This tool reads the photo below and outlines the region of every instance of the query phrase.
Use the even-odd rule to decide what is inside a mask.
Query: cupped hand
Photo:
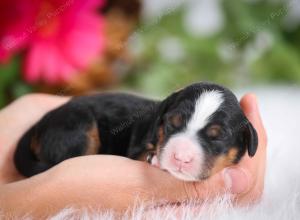
[[[0,112],[0,158],[0,183],[4,184],[2,188],[0,184],[1,196],[5,198],[7,208],[12,207],[20,207],[33,209],[32,205],[27,207],[26,200],[20,198],[31,197],[37,213],[42,213],[46,210],[56,211],[67,206],[93,207],[123,211],[134,204],[137,200],[142,201],[165,201],[176,202],[194,198],[207,200],[228,191],[232,193],[238,204],[251,203],[259,199],[263,191],[267,141],[266,136],[257,105],[256,96],[249,94],[242,97],[241,106],[246,115],[258,132],[259,144],[257,154],[252,159],[246,154],[239,164],[233,167],[227,168],[205,181],[192,183],[180,181],[169,174],[146,163],[116,156],[104,155],[85,156],[70,159],[63,162],[43,173],[21,181],[13,182],[24,178],[16,170],[13,164],[13,154],[17,141],[28,128],[42,117],[45,113],[66,102],[70,98],[45,95],[29,95],[14,102]]]

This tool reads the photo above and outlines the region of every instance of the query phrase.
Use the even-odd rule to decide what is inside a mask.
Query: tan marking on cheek
[[[232,165],[235,163],[233,163],[237,156],[238,150],[235,148],[233,148],[229,150],[227,154],[220,156],[216,158],[211,169],[211,175],[212,175],[222,170],[224,168]]]
[[[165,140],[165,136],[163,126],[160,126],[158,130],[158,142],[156,148],[156,154],[159,155],[160,153],[160,149],[162,146]]]
[[[164,130],[163,131],[163,126],[160,126],[158,130],[158,141],[157,145],[160,146],[162,145],[165,139]]]
[[[142,161],[146,161],[146,153],[142,153],[138,158],[137,156],[137,160]]]
[[[88,141],[87,148],[85,154],[86,155],[90,155],[97,154],[99,153],[101,144],[99,136],[99,132],[96,124],[94,124],[91,129],[87,132]]]
[[[142,161],[146,161],[147,160],[148,152],[143,152],[137,159],[137,160]]]
[[[137,159],[137,160],[142,161],[146,161],[149,153],[152,152],[156,151],[155,150],[155,146],[153,144],[149,143],[146,145],[146,151],[141,154]]]
[[[163,129],[163,126],[160,126],[158,130],[158,134],[157,132],[158,137],[158,141],[156,146],[152,145],[154,144],[148,143],[146,147],[146,151],[141,154],[137,159],[141,161],[146,161],[147,157],[149,152],[153,152],[158,155],[160,152],[160,148],[161,146],[164,142],[165,137]]]

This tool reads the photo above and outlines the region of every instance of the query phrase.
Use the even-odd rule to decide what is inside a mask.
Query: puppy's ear
[[[245,126],[244,133],[244,143],[248,150],[248,155],[251,157],[253,157],[255,154],[257,150],[258,144],[258,138],[256,130],[254,128],[251,123],[247,120],[247,122]]]

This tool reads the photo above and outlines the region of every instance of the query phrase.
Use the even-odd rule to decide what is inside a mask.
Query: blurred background
[[[213,81],[240,91],[250,88],[267,88],[271,92],[273,87],[292,88],[291,93],[300,86],[300,0],[238,0],[234,1],[216,0],[28,0],[0,0],[0,108],[22,95],[31,92],[44,92],[59,95],[78,95],[93,90],[122,89],[132,90],[157,97],[162,97],[175,90],[195,81]]]

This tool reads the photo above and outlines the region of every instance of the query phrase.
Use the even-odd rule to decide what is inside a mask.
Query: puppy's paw
[[[155,167],[160,168],[159,162],[157,156],[155,155],[154,154],[151,160],[150,164]]]
[[[159,162],[157,156],[154,152],[149,152],[146,158],[146,161],[151,165],[158,168],[160,167]]]

